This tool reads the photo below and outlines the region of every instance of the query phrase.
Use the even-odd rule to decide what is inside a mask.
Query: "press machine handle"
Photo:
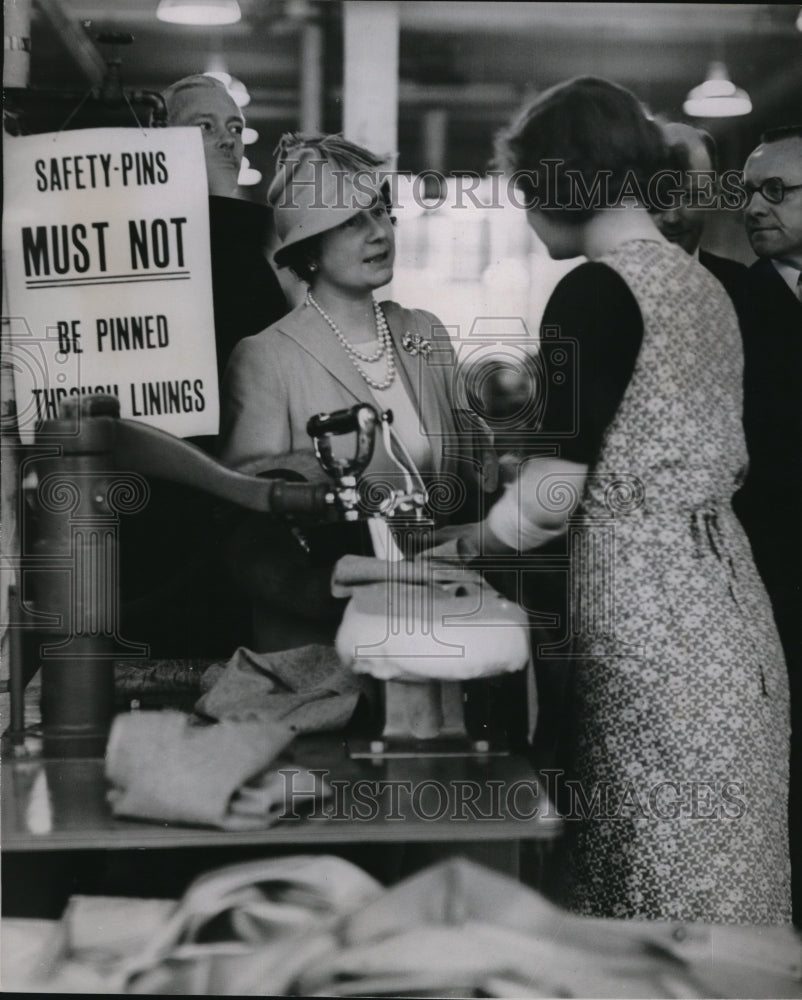
[[[307,424],[307,432],[312,438],[317,458],[326,473],[336,480],[341,480],[347,477],[357,478],[370,463],[374,449],[375,429],[378,423],[378,415],[374,407],[366,403],[359,403],[352,407],[328,413],[321,413],[310,418]],[[352,458],[335,458],[332,452],[332,437],[346,434],[352,432],[356,433],[356,446]]]
[[[377,412],[370,404],[360,403],[349,408],[316,415],[310,418],[307,424],[307,432],[312,439],[315,453],[319,463],[328,476],[334,480],[337,501],[347,521],[358,520],[360,516],[357,480],[369,464],[373,455],[376,425],[380,422]],[[334,456],[331,438],[353,432],[356,436],[355,449],[350,458]]]

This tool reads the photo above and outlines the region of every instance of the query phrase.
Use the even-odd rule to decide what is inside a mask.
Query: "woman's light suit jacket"
[[[291,469],[314,481],[326,478],[314,457],[306,426],[312,415],[351,407],[360,401],[376,405],[367,385],[323,318],[313,307],[304,303],[261,333],[238,342],[224,377],[220,457],[224,463],[244,473],[257,474],[273,469]],[[454,352],[446,329],[433,314],[419,310],[407,310],[390,301],[382,303],[393,341],[398,379],[402,379],[413,401],[417,401],[423,431],[428,435],[433,459],[433,481],[450,494],[449,481],[459,493],[453,477],[458,477],[468,491],[468,508],[474,504],[476,491],[495,490],[495,466],[492,448],[492,434],[481,419],[462,408],[455,409],[455,388],[459,375]],[[371,478],[398,477],[398,469],[386,452],[381,436],[377,431],[373,457],[365,474]],[[412,353],[402,346],[406,333],[430,343],[431,351]]]

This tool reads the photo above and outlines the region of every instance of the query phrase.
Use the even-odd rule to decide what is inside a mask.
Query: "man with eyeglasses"
[[[792,725],[790,819],[794,922],[802,926],[802,687],[802,124],[765,133],[759,146],[749,155],[744,168],[745,227],[752,248],[759,259],[749,268],[750,294],[749,316],[745,331],[744,424],[751,467],[744,487],[734,499],[734,507],[747,531],[759,569],[769,592],[788,664],[792,699]]]
[[[779,300],[788,306],[788,316],[800,321],[802,302],[802,125],[773,130],[764,134],[759,145],[748,157],[744,170],[744,187],[747,199],[744,211],[746,229],[752,249],[760,259],[752,268],[753,273],[771,282],[770,286],[778,295],[785,290],[776,280],[778,276],[791,294],[791,298],[784,297]],[[799,308],[793,310],[794,300]]]

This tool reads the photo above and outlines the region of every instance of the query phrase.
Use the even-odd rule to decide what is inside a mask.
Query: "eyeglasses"
[[[744,206],[745,207],[749,204],[754,194],[759,191],[765,200],[772,204],[779,204],[783,202],[787,192],[802,188],[802,184],[787,185],[779,177],[773,177],[766,179],[761,185],[754,185],[744,181],[743,187],[746,196]]]

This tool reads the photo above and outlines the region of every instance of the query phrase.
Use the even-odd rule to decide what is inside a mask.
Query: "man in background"
[[[162,92],[170,126],[195,126],[201,129],[207,173],[208,192],[213,196],[241,198],[242,194],[238,181],[244,151],[243,134],[245,125],[244,116],[222,83],[215,78],[204,74],[197,74],[181,79]]]
[[[717,188],[716,177],[717,161],[715,141],[709,133],[686,124],[670,122],[662,126],[665,137],[685,175],[683,195],[671,209],[654,213],[655,222],[662,233],[669,241],[682,247],[689,255],[697,257],[700,263],[712,273],[724,287],[734,304],[742,327],[745,308],[745,286],[747,282],[747,267],[739,262],[710,253],[700,247],[709,211],[699,206],[699,193],[704,190],[705,195],[714,194]]]
[[[153,658],[217,658],[230,655],[238,645],[249,642],[250,628],[246,604],[231,585],[220,554],[224,531],[214,500],[194,489],[153,479],[149,504],[140,514],[127,520],[121,533],[121,584],[122,634],[128,640],[148,643]],[[214,78],[199,73],[177,81],[163,92],[169,126],[199,127],[202,135],[208,192],[214,331],[219,382],[233,348],[240,339],[260,332],[287,313],[289,306],[268,258],[273,219],[267,205],[248,200],[238,180],[243,157],[244,116],[222,83]],[[192,438],[190,442],[213,454],[216,450],[216,437]]]
[[[244,152],[243,133],[245,123],[241,111],[220,81],[213,77],[197,74],[179,80],[163,92],[169,126],[199,127],[202,135],[208,185],[215,335],[217,348],[218,372],[220,380],[233,347],[242,338],[259,332],[286,314],[289,307],[276,275],[268,262],[268,250],[272,229],[271,213],[267,205],[247,200],[238,180]]]
[[[758,568],[768,590],[788,665],[792,699],[792,739],[790,809],[791,858],[802,858],[802,750],[802,600],[802,307],[800,281],[802,266],[802,126],[768,133],[746,162],[744,181],[748,200],[744,212],[747,235],[758,259],[751,268],[700,249],[708,212],[693,202],[700,178],[712,177],[706,188],[715,192],[716,148],[710,133],[683,123],[667,123],[661,127],[680,168],[687,173],[683,199],[668,211],[655,212],[655,221],[664,236],[698,259],[720,281],[734,303],[742,331],[744,346],[744,427],[750,463],[745,486],[733,497],[733,506],[748,535]],[[794,922],[802,924],[802,873],[798,862],[793,871]]]
[[[745,207],[744,218],[747,235],[758,260],[749,268],[750,302],[744,340],[745,354],[744,424],[751,465],[745,486],[734,499],[734,506],[748,533],[757,565],[769,592],[789,669],[792,706],[792,731],[790,807],[794,921],[802,926],[802,125],[766,132],[744,166]]]

